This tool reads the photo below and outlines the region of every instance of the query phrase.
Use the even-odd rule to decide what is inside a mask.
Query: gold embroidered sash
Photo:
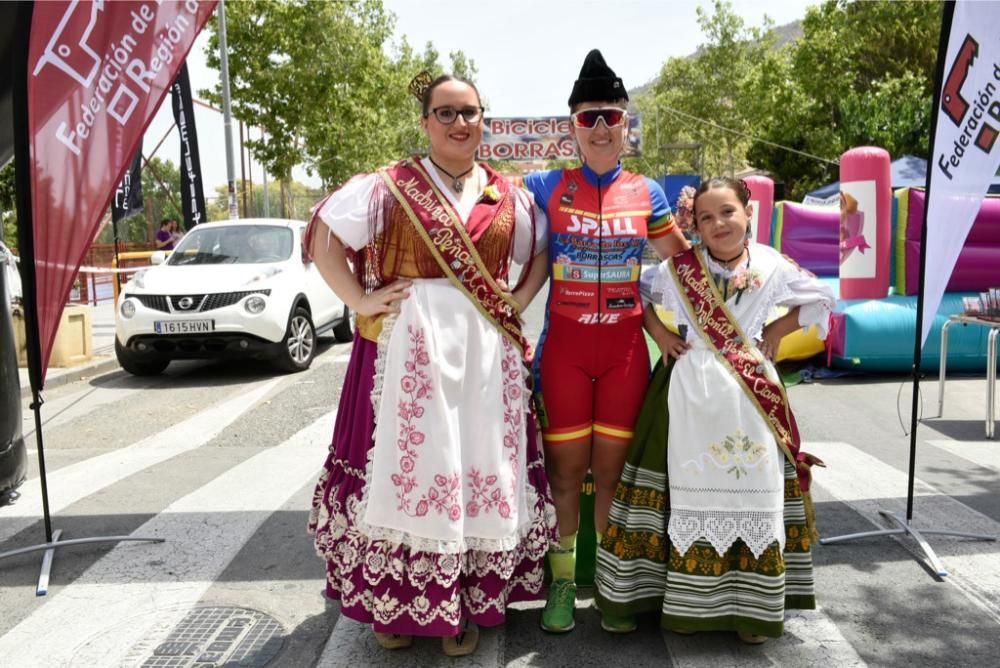
[[[746,335],[721,297],[704,264],[701,254],[693,248],[671,258],[671,272],[678,286],[689,316],[695,322],[699,324],[702,337],[726,364],[769,427],[785,456],[795,466],[801,490],[808,492],[811,478],[810,465],[822,463],[819,459],[800,450],[800,435],[783,386],[767,378],[763,357]]]
[[[486,268],[458,215],[417,160],[409,159],[379,172],[389,190],[400,205],[443,272],[472,302],[487,320],[492,324],[519,349],[523,357],[528,349],[522,330],[516,304],[510,296],[502,291]],[[502,196],[511,196],[507,190]]]

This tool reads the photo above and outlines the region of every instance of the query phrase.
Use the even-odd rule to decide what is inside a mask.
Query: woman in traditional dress
[[[456,656],[474,651],[480,626],[503,624],[508,603],[537,596],[541,589],[543,556],[554,537],[554,516],[530,407],[525,349],[518,313],[534,296],[530,288],[505,289],[511,262],[523,265],[523,277],[546,269],[535,257],[546,250],[546,225],[527,194],[474,158],[482,133],[482,108],[477,88],[463,80],[445,75],[416,91],[422,100],[422,126],[429,139],[429,153],[353,179],[317,206],[307,242],[324,278],[356,315],[358,332],[347,371],[329,455],[315,493],[310,525],[319,555],[326,560],[327,595],[341,600],[341,614],[372,625],[377,639],[386,648],[408,647],[414,635],[442,637],[445,653]]]
[[[665,329],[651,304],[646,307],[646,325],[664,356],[648,391],[598,556],[597,599],[601,608],[622,616],[659,609],[662,627],[682,633],[734,630],[744,642],[756,644],[781,635],[785,608],[815,608],[811,552],[814,530],[809,492],[809,468],[816,460],[799,449],[799,435],[783,387],[772,362],[782,337],[799,328],[815,325],[824,337],[834,300],[831,289],[769,247],[749,242],[750,194],[745,182],[724,178],[704,182],[694,197],[694,231],[703,242],[643,274],[654,304],[674,312],[680,336]],[[786,314],[768,323],[776,305],[790,308]],[[665,365],[673,357],[672,372]]]

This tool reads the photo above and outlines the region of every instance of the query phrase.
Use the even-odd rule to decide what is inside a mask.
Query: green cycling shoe
[[[553,581],[549,587],[546,604],[542,614],[541,627],[545,631],[553,633],[565,633],[573,629],[575,625],[574,614],[576,598],[576,584],[569,580],[562,579]]]

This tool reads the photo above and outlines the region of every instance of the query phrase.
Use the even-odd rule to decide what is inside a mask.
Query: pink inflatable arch
[[[849,150],[841,156],[840,166],[839,258],[840,296],[844,299],[878,299],[887,296],[890,275],[891,241],[891,206],[892,202],[890,164],[890,156],[886,150],[876,147],[860,147]]]

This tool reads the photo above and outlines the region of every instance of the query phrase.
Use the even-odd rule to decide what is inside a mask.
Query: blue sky
[[[442,65],[449,65],[448,52],[461,49],[478,67],[478,84],[493,116],[540,116],[566,113],[566,102],[586,52],[599,47],[608,63],[631,90],[653,79],[667,58],[692,54],[704,40],[697,23],[696,7],[712,8],[708,0],[493,0],[383,0],[386,8],[397,16],[396,39],[404,36],[418,52],[429,39],[441,54]],[[214,192],[214,187],[227,181],[222,115],[197,107],[196,117],[207,196]],[[766,13],[778,26],[804,17],[806,8],[819,0],[732,0],[733,9],[749,25],[760,26]],[[209,87],[218,79],[218,73],[205,65],[205,34],[201,35],[188,59],[193,90]],[[171,127],[172,117],[166,102],[147,132],[143,149],[147,156]],[[175,130],[155,155],[177,162],[179,149]],[[298,169],[295,179],[317,186],[318,181]],[[250,171],[255,183],[261,180],[261,169],[255,163]],[[240,178],[238,152],[235,165],[236,179]],[[238,144],[238,128],[234,124],[234,143]]]

